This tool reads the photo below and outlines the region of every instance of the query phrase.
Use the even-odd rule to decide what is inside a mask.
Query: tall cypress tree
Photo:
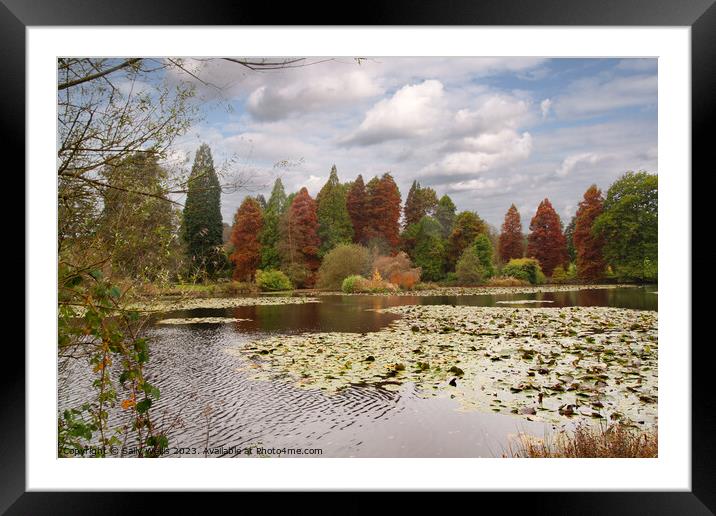
[[[513,203],[507,212],[501,229],[501,233],[499,239],[499,253],[501,261],[505,263],[514,258],[522,258],[524,253],[524,247],[521,221],[519,212]]]
[[[406,198],[404,209],[404,223],[405,227],[419,222],[426,215],[432,216],[438,204],[436,193],[432,188],[422,188],[419,182],[413,181],[412,185]]]
[[[281,217],[287,206],[287,197],[281,179],[277,178],[274,183],[271,195],[267,203],[264,214],[263,228],[259,236],[259,240],[262,246],[261,251],[260,267],[263,269],[278,269],[281,264],[281,257],[278,248],[278,244],[280,236],[280,225]]]
[[[367,241],[365,232],[368,219],[366,212],[367,205],[366,188],[361,174],[356,179],[352,184],[347,194],[347,208],[353,227],[353,242],[363,244]]]
[[[187,246],[187,252],[192,268],[204,271],[210,275],[225,266],[226,262],[221,250],[222,243],[223,223],[221,213],[221,189],[214,165],[210,147],[206,144],[202,144],[197,151],[191,173],[189,177],[187,196],[183,212],[182,237]]]
[[[339,244],[352,242],[353,229],[346,202],[346,190],[340,183],[335,165],[333,165],[328,180],[319,193],[316,200],[317,204],[317,213],[319,226],[318,233],[321,240],[320,252],[322,256]]]
[[[549,200],[545,198],[538,207],[537,211],[530,224],[530,233],[528,237],[528,256],[538,260],[545,275],[550,276],[557,265],[566,265],[568,260],[566,240],[563,234],[561,220]]]
[[[443,195],[438,202],[435,212],[435,217],[442,226],[442,234],[445,239],[450,235],[456,216],[456,206],[452,200],[448,195]]]

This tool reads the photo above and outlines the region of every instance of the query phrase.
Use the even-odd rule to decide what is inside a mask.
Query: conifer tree
[[[335,165],[333,165],[328,179],[316,198],[319,228],[318,232],[321,242],[320,252],[322,256],[337,245],[343,243],[351,243],[353,235],[353,229],[350,216],[347,208],[346,193],[345,189],[340,183]]]
[[[476,238],[473,245],[481,265],[483,273],[483,278],[487,279],[494,275],[493,252],[493,248],[492,243],[488,235],[484,233],[480,233]]]
[[[473,243],[478,234],[487,233],[488,229],[486,224],[475,212],[469,211],[463,211],[457,215],[454,222],[452,231],[448,239],[448,255],[447,260],[450,268],[454,268],[457,261],[462,255],[464,250]]]
[[[538,207],[537,211],[530,224],[530,233],[528,237],[528,256],[537,259],[545,275],[551,276],[554,268],[560,265],[566,266],[568,259],[566,244],[566,240],[562,231],[561,220],[549,200],[545,198]]]
[[[210,147],[206,144],[202,144],[197,151],[188,182],[187,195],[183,212],[182,237],[187,246],[188,257],[192,268],[205,271],[210,275],[224,266],[224,258],[221,252],[223,228],[220,201],[221,189],[214,165]]]
[[[279,269],[281,262],[278,246],[280,235],[279,229],[281,218],[286,206],[287,200],[283,184],[280,178],[277,178],[274,183],[271,195],[266,205],[264,212],[264,219],[263,228],[259,236],[259,240],[261,244],[261,255],[260,268],[264,270],[269,269]]]
[[[235,266],[233,274],[233,279],[241,281],[252,281],[256,270],[259,266],[261,257],[260,253],[261,247],[258,237],[261,231],[263,223],[262,211],[259,202],[254,198],[246,196],[235,215],[231,238],[234,250],[231,256],[231,260]]]
[[[346,200],[347,208],[352,225],[353,231],[353,241],[356,243],[365,244],[367,239],[365,233],[367,221],[366,211],[367,207],[366,187],[363,180],[362,175],[358,175],[348,191]]]
[[[514,204],[512,204],[506,214],[501,230],[499,241],[499,255],[502,262],[506,263],[515,258],[522,258],[524,253],[524,247],[521,221],[519,212]]]
[[[397,251],[400,241],[399,221],[401,210],[401,200],[399,190],[390,173],[385,173],[380,179],[376,177],[371,180],[366,187],[367,193],[367,205],[366,214],[368,218],[366,229],[366,240],[379,239],[384,241],[393,253]]]
[[[282,256],[282,261],[292,281],[296,284],[311,287],[315,282],[315,274],[320,265],[319,253],[320,241],[318,234],[318,226],[317,205],[315,201],[304,186],[294,197],[288,210],[285,222],[281,227],[281,234],[280,249]]]
[[[432,188],[422,188],[419,182],[414,180],[406,198],[404,209],[404,223],[405,227],[419,222],[424,216],[428,215],[432,216],[438,204],[436,193]]]
[[[438,204],[435,210],[435,217],[442,226],[442,234],[444,238],[447,238],[451,233],[456,215],[456,207],[451,198],[447,195],[443,195],[438,202]]]

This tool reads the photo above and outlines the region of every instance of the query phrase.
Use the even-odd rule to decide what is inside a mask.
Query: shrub
[[[420,269],[413,269],[406,271],[393,273],[390,277],[390,283],[394,284],[400,288],[405,290],[409,290],[414,288],[418,284],[420,280]]]
[[[393,256],[377,256],[373,262],[373,270],[377,270],[381,277],[385,278],[389,278],[396,273],[408,271],[412,269],[412,265],[409,256],[404,252],[400,252]]]
[[[565,271],[564,266],[559,265],[554,269],[550,280],[554,283],[567,283],[576,279],[576,266],[572,262]]]
[[[502,287],[517,286],[522,286],[529,285],[529,282],[524,280],[519,279],[509,276],[496,276],[489,279],[487,283],[490,286]]]
[[[456,265],[456,273],[459,284],[464,285],[478,285],[482,280],[484,273],[481,262],[476,250],[473,246],[470,246],[465,249],[462,254]]]
[[[540,284],[545,282],[545,277],[537,260],[533,258],[522,258],[518,259],[512,259],[502,268],[502,276],[510,276],[530,283],[531,284]]]
[[[283,268],[283,271],[295,287],[300,288],[312,286],[314,281],[314,275],[305,265],[298,263],[294,263]]]
[[[343,292],[350,293],[371,293],[390,292],[398,290],[397,286],[392,283],[384,281],[376,269],[371,279],[367,279],[361,276],[357,275],[350,276],[344,279],[341,288]]]
[[[357,244],[340,244],[326,254],[318,272],[319,278],[317,286],[321,288],[336,289],[341,288],[343,280],[348,277],[354,275],[365,275],[370,271],[371,259],[369,250],[365,247]]]
[[[439,288],[439,284],[431,282],[421,282],[416,284],[413,288],[413,290],[419,291],[430,290]]]
[[[256,285],[263,291],[277,291],[292,290],[292,284],[287,275],[280,271],[276,270],[265,270],[267,271],[257,270],[256,273]]]

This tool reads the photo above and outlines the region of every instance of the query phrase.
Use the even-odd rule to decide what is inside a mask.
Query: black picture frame
[[[302,25],[482,25],[663,26],[691,26],[692,104],[692,169],[703,168],[708,175],[714,164],[705,163],[713,146],[707,128],[716,109],[716,6],[712,0],[547,0],[528,2],[521,0],[455,0],[447,2],[418,3],[398,0],[378,6],[362,2],[360,8],[340,10],[348,14],[339,22],[321,18],[330,11],[317,3],[313,6],[297,2],[276,8],[272,3],[261,3],[172,0],[93,0],[0,0],[0,60],[6,71],[0,83],[0,101],[5,147],[21,158],[14,168],[24,167],[25,129],[25,30],[27,26],[78,25]],[[710,338],[697,343],[684,343],[685,351],[691,345],[692,367],[692,490],[688,492],[613,492],[483,493],[480,497],[491,497],[500,505],[509,497],[508,509],[555,514],[712,514],[716,513],[716,446],[712,389],[699,388],[699,382],[712,376],[713,353]],[[25,492],[25,351],[6,338],[3,362],[0,431],[0,513],[11,515],[40,514],[125,513],[129,510],[149,510],[145,496],[134,493]],[[186,504],[186,494],[165,493],[153,495],[161,498],[162,510],[167,512],[171,505]],[[692,260],[693,271],[707,266],[710,252]],[[692,299],[666,301],[692,304]],[[214,498],[223,504],[229,495]]]

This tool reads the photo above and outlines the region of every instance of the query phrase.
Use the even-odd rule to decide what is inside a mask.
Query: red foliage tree
[[[376,177],[368,183],[366,210],[367,223],[365,229],[366,240],[377,238],[382,238],[395,254],[400,243],[400,233],[399,222],[401,211],[401,199],[399,190],[390,173],[385,173],[378,181]]]
[[[366,242],[366,235],[365,235],[367,220],[366,207],[367,201],[365,184],[362,175],[358,175],[348,192],[346,201],[348,212],[354,229],[353,242],[363,244]]]
[[[528,237],[528,256],[538,260],[545,275],[550,276],[557,265],[567,265],[568,259],[566,240],[562,230],[560,218],[548,199],[544,199],[540,204],[535,215],[532,219],[530,225],[530,233]]]
[[[304,186],[294,197],[289,209],[286,226],[282,229],[282,245],[285,262],[292,266],[299,265],[305,267],[310,276],[304,285],[311,286],[315,283],[315,274],[320,265],[319,253],[320,241],[318,234],[318,228],[317,205],[315,201]]]
[[[507,212],[501,229],[501,233],[499,237],[499,241],[498,250],[501,261],[505,263],[514,258],[522,258],[524,253],[522,226],[519,212],[513,203]]]
[[[234,247],[234,251],[230,257],[235,266],[233,274],[233,279],[241,281],[251,281],[260,262],[261,245],[258,238],[263,225],[263,217],[260,205],[254,197],[246,197],[237,211],[234,218],[234,223],[230,239]]]
[[[593,184],[585,193],[577,211],[573,239],[576,252],[577,271],[580,278],[591,281],[597,280],[603,276],[606,266],[602,251],[604,243],[603,237],[593,234],[592,227],[595,219],[602,213],[604,200],[601,191]]]

